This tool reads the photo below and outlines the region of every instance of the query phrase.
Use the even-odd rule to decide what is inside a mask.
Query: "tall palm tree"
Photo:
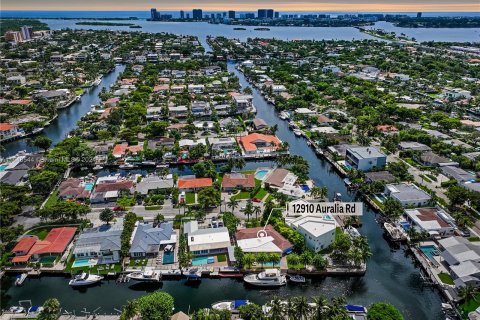
[[[478,289],[474,287],[471,285],[468,285],[461,287],[458,292],[459,293],[459,297],[466,302],[468,302],[472,300],[477,300]]]
[[[234,199],[235,198],[230,198],[230,199],[227,205],[230,209],[231,207],[232,213],[237,208],[239,204],[238,200]]]
[[[258,219],[258,215],[261,213],[261,209],[260,206],[254,206],[253,211],[253,212],[255,215],[255,219]]]
[[[353,246],[357,248],[361,251],[362,255],[362,259],[365,261],[369,259],[372,255],[372,254],[368,240],[365,236],[359,236],[361,237],[357,237],[352,240]]]
[[[326,311],[327,306],[328,308],[328,300],[323,296],[319,296],[314,298],[315,308],[313,311],[313,315],[312,319],[317,320],[325,320],[327,319],[325,315]]]
[[[296,312],[294,306],[294,302],[292,298],[289,298],[285,306],[287,319],[295,319],[296,317]]]
[[[247,221],[249,221],[250,216],[253,214],[254,210],[253,205],[251,201],[248,201],[246,206],[245,209],[244,213],[247,217]]]
[[[328,188],[326,186],[322,186],[320,189],[319,197],[323,199],[326,199],[328,195]]]
[[[327,309],[326,315],[326,319],[347,319],[347,312],[345,307],[346,301],[344,297],[337,297],[333,298]]]
[[[306,297],[302,296],[298,297],[293,298],[293,306],[296,314],[296,318],[298,318],[301,320],[308,319],[309,316],[311,312],[311,308],[307,301]]]
[[[313,259],[311,252],[306,250],[306,251],[303,252],[300,257],[300,261],[305,267],[306,269],[307,265],[308,265],[312,263],[312,257]]]
[[[129,320],[135,318],[139,311],[138,305],[136,301],[134,300],[129,300],[124,306],[122,310],[122,313],[120,317],[121,320]]]
[[[254,254],[248,253],[244,255],[243,262],[248,268],[251,268],[252,263],[255,261],[255,256],[253,255]]]
[[[263,268],[265,262],[268,262],[269,258],[269,257],[266,252],[261,252],[256,255],[256,261],[260,263],[261,263],[261,267]]]
[[[281,320],[285,319],[285,314],[284,316],[285,311],[283,303],[276,295],[268,304],[268,306],[270,309],[268,312],[268,318],[274,320]]]

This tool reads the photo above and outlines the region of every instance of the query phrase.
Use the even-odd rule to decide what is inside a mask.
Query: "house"
[[[316,111],[308,109],[309,108],[298,108],[294,110],[295,113],[300,115],[311,116],[316,115]]]
[[[174,186],[173,176],[170,174],[165,178],[154,175],[145,177],[139,182],[135,185],[135,191],[142,195],[147,195],[150,191],[155,190],[163,190],[173,188]]]
[[[453,162],[449,159],[442,156],[438,155],[432,151],[426,151],[428,152],[424,152],[418,156],[414,156],[414,159],[420,163],[425,166],[433,166],[437,167],[448,166],[458,166],[458,163],[454,162]]]
[[[241,63],[241,64],[243,67],[250,68],[254,67],[254,64],[252,60],[246,60]]]
[[[393,125],[389,125],[385,124],[387,125],[377,125],[375,128],[380,132],[386,135],[397,133],[399,131],[397,127]]]
[[[235,105],[237,108],[237,113],[247,113],[253,110],[253,96],[251,95],[240,95],[238,94],[233,96],[234,101]]]
[[[442,167],[441,168],[442,172],[445,176],[450,177],[454,179],[460,184],[467,182],[475,182],[476,178],[475,174],[471,173],[468,172],[458,167],[452,166],[444,166]]]
[[[412,142],[402,141],[399,144],[399,148],[400,150],[411,151],[430,151],[431,149],[430,147],[424,144],[416,142]]]
[[[137,221],[132,234],[132,240],[129,252],[130,256],[134,258],[157,256],[162,245],[172,245],[176,244],[177,238],[176,233],[173,229],[173,222],[165,222],[158,225]]]
[[[398,201],[405,207],[409,206],[418,207],[426,206],[430,203],[432,199],[430,195],[426,192],[415,185],[415,184],[400,183],[396,184],[389,184],[385,186],[385,195],[390,197]]]
[[[270,225],[264,227],[249,228],[243,229],[237,231],[235,237],[237,241],[237,245],[245,252],[254,253],[261,253],[259,252],[286,254],[292,252],[293,248],[292,244]],[[265,237],[257,237],[260,231],[266,232],[267,236]]]
[[[26,83],[26,79],[25,77],[20,75],[18,75],[9,77],[6,79],[7,83],[9,83],[13,85],[24,85]]]
[[[225,137],[221,138],[208,138],[208,142],[212,151],[223,151],[221,152],[227,151],[236,150],[237,146],[237,144],[235,138],[231,137]]]
[[[250,190],[255,187],[255,181],[254,174],[232,173],[226,173],[223,178],[222,183],[222,191],[231,191],[237,189]]]
[[[185,191],[195,191],[199,190],[203,188],[210,187],[214,184],[211,178],[195,178],[195,176],[183,176],[179,178],[177,182],[177,186],[180,190]]]
[[[112,155],[116,158],[120,158],[127,154],[132,154],[134,155],[141,151],[143,151],[143,144],[141,144],[130,146],[125,142],[126,143],[116,144],[114,147],[112,151]]]
[[[455,100],[462,99],[470,99],[471,97],[471,93],[470,91],[458,88],[453,88],[455,89],[447,90],[444,94],[445,98]]]
[[[424,208],[406,209],[404,212],[407,218],[419,232],[427,232],[430,236],[435,237],[447,237],[453,235],[455,228],[454,221],[446,212],[441,209],[431,207],[433,208]]]
[[[204,92],[205,88],[205,86],[200,84],[189,84],[188,87],[188,92],[190,93],[194,93],[199,94]]]
[[[365,175],[365,182],[369,183],[378,181],[382,181],[386,183],[391,183],[395,181],[395,176],[387,171],[375,171],[371,172],[366,172]]]
[[[111,201],[115,201],[119,196],[121,191],[125,191],[129,193],[133,193],[134,189],[134,182],[130,180],[125,179],[121,179],[117,176],[111,176],[98,178],[96,183],[95,188],[90,197],[91,203],[102,203]]]
[[[238,143],[242,148],[244,153],[247,154],[270,153],[277,151],[282,142],[274,135],[269,135],[258,133],[253,133],[248,135],[237,138]]]
[[[72,240],[77,230],[77,227],[62,227],[51,229],[43,240],[38,239],[36,236],[26,236],[20,239],[11,252],[16,255],[12,259],[12,263],[17,264],[24,264],[33,261],[37,261],[46,256],[61,256],[65,251]]]
[[[277,168],[266,174],[264,181],[265,187],[270,188],[280,189],[281,188],[286,184],[294,185],[298,177],[294,174],[288,170],[283,168]]]
[[[386,155],[381,152],[375,147],[355,147],[353,148],[347,148],[346,153],[346,163],[355,169],[362,171],[367,171],[371,170],[375,168],[382,168],[386,165],[387,159]]]
[[[88,190],[90,185],[86,185],[83,180],[76,178],[68,178],[61,183],[58,189],[58,195],[63,201],[72,199],[75,200],[83,201],[89,198],[92,190]]]
[[[188,150],[193,147],[200,144],[205,145],[206,145],[206,139],[204,138],[200,138],[196,140],[188,139],[183,139],[179,140],[179,146],[181,149]]]
[[[324,115],[318,115],[317,117],[317,121],[319,125],[324,126],[330,126],[336,123],[338,121],[334,120],[333,120],[328,117]]]
[[[197,221],[190,221],[184,224],[184,233],[186,233],[189,250],[194,256],[211,255],[223,253],[227,253],[228,249],[231,245],[229,233],[227,227],[199,229]]]
[[[346,156],[347,149],[359,147],[359,145],[353,144],[340,144],[336,145],[333,145],[328,147],[329,152],[333,154],[331,155],[336,155],[340,157],[345,158]]]
[[[169,117],[174,118],[179,118],[186,117],[188,114],[188,108],[185,106],[170,106],[168,107]]]
[[[107,107],[116,107],[120,101],[120,98],[116,97],[112,97],[114,98],[110,98],[106,100],[104,104],[106,108]]]
[[[16,125],[8,123],[0,123],[0,141],[7,140],[8,140],[17,136],[18,135],[19,135],[18,127]]]
[[[95,259],[97,264],[108,264],[121,262],[121,235],[123,231],[123,219],[117,219],[116,224],[105,225],[95,228],[87,229],[80,234],[75,244],[73,254],[77,260]]]
[[[210,106],[211,105],[207,102],[201,101],[194,101],[191,106],[191,112],[194,117],[208,116],[209,115],[212,113]]]
[[[284,92],[286,91],[286,87],[283,85],[272,85],[271,88],[272,88],[272,92],[275,93],[279,93]]]
[[[334,219],[328,216],[303,216],[290,220],[286,220],[287,225],[298,232],[304,237],[306,246],[312,250],[318,252],[330,246],[333,242],[335,238],[335,234],[337,225]]]
[[[264,130],[262,129],[268,128],[268,124],[263,119],[259,118],[254,118],[253,121],[253,125],[256,130]]]

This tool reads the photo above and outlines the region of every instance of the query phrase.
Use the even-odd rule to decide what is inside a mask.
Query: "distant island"
[[[4,18],[0,19],[0,30],[2,30],[2,33],[9,30],[17,30],[26,25],[33,27],[33,31],[48,30],[50,29],[48,25],[49,24],[44,23],[37,19],[17,19]]]
[[[396,18],[386,19],[386,21],[391,22],[397,27],[410,28],[480,28],[480,17],[421,17],[417,18],[411,17],[400,17]]]
[[[80,22],[76,22],[76,25],[98,26],[129,26],[130,28],[134,27],[136,28],[137,27],[141,28],[141,26],[136,25],[132,23],[112,22],[108,22],[90,21],[84,21]]]
[[[256,31],[270,31],[270,28],[262,27],[258,28],[253,29]]]
[[[138,28],[138,29],[143,27],[139,25],[132,25],[128,27],[131,28]]]
[[[246,28],[240,27],[237,27],[233,28],[233,30],[246,30]]]

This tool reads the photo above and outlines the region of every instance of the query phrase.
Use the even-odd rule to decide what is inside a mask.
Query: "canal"
[[[55,145],[66,137],[71,131],[77,127],[77,123],[86,113],[90,111],[92,105],[99,104],[100,100],[98,95],[104,87],[108,89],[114,83],[121,72],[125,69],[125,65],[117,65],[114,70],[104,76],[100,84],[90,88],[86,91],[79,101],[74,102],[71,106],[58,111],[58,116],[49,126],[45,128],[43,134],[52,139],[52,144]],[[24,150],[29,152],[36,151],[34,148],[29,146],[25,138],[4,144],[5,150],[2,154],[2,157],[6,157],[14,155],[18,152]]]
[[[257,303],[265,303],[275,296],[285,297],[303,295],[309,297],[324,295],[330,297],[344,295],[350,303],[362,304],[367,306],[372,303],[382,301],[391,303],[401,310],[406,319],[419,319],[434,320],[443,318],[440,307],[441,299],[437,291],[422,286],[419,270],[415,266],[403,247],[393,248],[384,238],[382,228],[377,224],[375,214],[365,205],[361,233],[368,237],[373,254],[367,265],[367,271],[364,277],[331,277],[316,280],[304,286],[289,285],[278,289],[268,290],[247,288],[242,281],[229,279],[203,279],[201,283],[195,286],[188,285],[184,280],[167,280],[155,287],[129,283],[117,284],[112,279],[94,287],[75,290],[68,286],[68,278],[61,276],[47,276],[37,279],[27,279],[22,287],[15,287],[13,277],[3,277],[1,289],[1,303],[2,307],[18,304],[18,300],[31,300],[35,304],[40,304],[48,298],[55,297],[59,299],[63,308],[78,315],[85,307],[88,312],[100,308],[97,312],[101,314],[116,313],[126,301],[156,290],[161,290],[169,293],[174,297],[176,309],[186,311],[209,306],[216,301],[228,299],[248,299]],[[310,163],[310,176],[318,186],[328,186],[330,197],[336,192],[342,193],[344,201],[354,200],[353,195],[348,193],[342,180],[327,161],[318,158],[303,138],[296,137],[288,127],[288,123],[278,118],[273,107],[266,102],[257,90],[253,88],[253,100],[258,112],[257,116],[264,119],[269,125],[278,124],[278,137],[289,144],[291,153],[300,155]],[[249,86],[244,76],[234,68],[234,63],[229,63],[227,68],[238,76],[243,87]],[[82,107],[82,111],[72,110],[72,112],[88,112],[90,104],[98,102],[93,98]],[[263,166],[268,163],[249,163],[247,167]],[[91,94],[98,93],[101,87],[92,90]],[[121,71],[117,66],[115,77]]]

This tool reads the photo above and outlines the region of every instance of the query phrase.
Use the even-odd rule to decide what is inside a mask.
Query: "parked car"
[[[115,212],[119,212],[123,211],[123,208],[122,208],[118,206],[116,207],[114,207],[113,210]]]

